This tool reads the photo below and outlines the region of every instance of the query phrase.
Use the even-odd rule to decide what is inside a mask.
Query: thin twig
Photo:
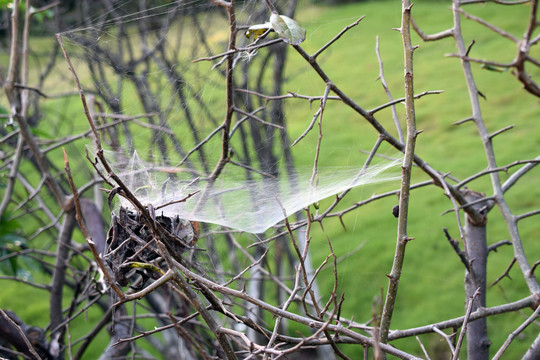
[[[255,115],[242,110],[234,106],[234,111],[235,111],[250,118],[259,122],[267,126],[273,127],[279,129],[284,129],[283,126],[276,124],[271,123],[266,121]]]
[[[493,138],[498,135],[506,131],[513,129],[516,126],[514,125],[510,125],[508,126],[507,126],[490,134],[489,137],[492,138]]]
[[[540,209],[536,209],[536,210],[531,211],[517,216],[515,217],[516,221],[520,221],[526,218],[536,215],[540,214]]]
[[[433,326],[433,332],[434,332],[442,336],[446,341],[449,347],[452,354],[453,356],[455,353],[455,349],[450,336],[449,336],[442,331],[442,330],[435,326],[434,328]]]
[[[299,94],[292,92],[287,93],[289,94],[283,95],[273,95],[275,96],[263,94],[252,90],[246,89],[239,89],[239,88],[234,91],[241,92],[251,94],[266,100],[267,101],[275,101],[292,98],[295,99],[301,99],[308,100],[310,104],[318,100],[320,101],[324,96],[311,96]],[[326,100],[342,100],[337,96],[328,96]]]
[[[413,17],[411,17],[411,23],[416,33],[421,37],[423,41],[432,41],[439,40],[444,38],[453,36],[453,29],[447,29],[438,33],[429,35],[424,33],[420,28],[415,21]]]
[[[225,58],[240,52],[249,52],[280,43],[283,42],[281,38],[277,39],[271,40],[255,46],[250,46],[243,48],[237,48],[218,54],[206,57],[199,58],[191,62],[195,63],[203,61],[209,61],[214,60],[220,58]]]
[[[86,228],[80,205],[79,199],[79,195],[72,178],[70,169],[69,162],[67,155],[63,148],[65,170],[73,194],[73,202],[75,207],[76,213],[76,217],[80,227],[81,231],[83,234],[98,265],[102,271],[105,277],[108,284],[115,292],[120,299],[124,299],[125,296],[121,289],[116,285],[116,283],[111,276],[101,256],[97,251],[94,242],[90,236]]]
[[[501,36],[506,38],[512,41],[517,44],[520,40],[509,33],[491,24],[486,21],[467,12],[460,8],[456,8],[457,13],[458,12],[467,18],[476,22],[480,24]]]
[[[11,199],[15,185],[16,178],[19,171],[19,166],[23,151],[24,143],[23,137],[19,135],[15,152],[11,162],[11,168],[8,177],[7,184],[5,187],[5,191],[2,200],[0,204],[0,218],[2,218],[11,200]]]
[[[428,353],[423,344],[418,336],[416,336],[416,339],[420,346],[427,360],[431,360]]]
[[[19,325],[12,319],[0,308],[0,315],[1,315],[10,323],[12,327],[14,327],[21,337],[28,348],[29,352],[38,360],[41,360],[41,358],[38,354],[26,335]]]
[[[508,240],[503,240],[489,246],[488,247],[487,249],[488,253],[492,251],[497,252],[497,250],[500,246],[507,245],[511,245],[511,242]]]
[[[392,100],[391,101],[376,107],[371,110],[367,112],[373,115],[373,114],[378,113],[377,112],[386,108],[405,101],[405,97],[404,97]],[[418,99],[424,96],[434,94],[440,94],[444,92],[444,90],[433,90],[431,91],[425,91],[421,93],[414,95],[414,99]]]
[[[387,84],[386,80],[384,76],[384,71],[382,58],[380,52],[380,48],[379,35],[376,38],[376,53],[379,65],[379,72],[378,79],[380,80],[384,90],[391,103],[392,115],[394,122],[398,135],[399,140],[404,144],[405,141],[402,129],[400,124],[395,105],[393,97]],[[370,113],[374,114],[376,111],[371,110]]]
[[[501,347],[497,352],[493,358],[493,360],[497,360],[501,358],[503,354],[511,343],[516,337],[518,335],[528,326],[535,321],[535,320],[540,314],[540,305],[536,309],[531,316],[524,321],[517,329],[510,333],[508,337],[504,343]]]
[[[470,271],[469,265],[469,261],[464,251],[460,249],[458,240],[453,239],[449,233],[447,228],[444,228],[443,231],[445,234],[447,239],[465,267],[467,271]]]
[[[335,36],[311,56],[315,59],[330,46],[335,42],[344,34],[349,30],[354,27],[358,25],[359,23],[366,16],[362,16],[359,18],[354,22],[347,26],[343,29]]]
[[[509,273],[516,261],[515,257],[513,257],[511,262],[507,267],[503,273],[489,286],[492,287],[501,281],[504,277],[508,277],[510,279]]]
[[[540,163],[540,157],[535,159],[527,160],[519,160],[504,166],[488,169],[479,172],[459,182],[459,183],[454,186],[459,189],[470,182],[483,176],[495,172],[507,172],[511,168],[518,165],[527,164],[526,169],[521,169],[517,171],[518,175],[513,174],[505,183],[504,190],[507,191],[511,185],[508,184],[513,184],[517,179],[514,177],[519,177],[524,175],[528,171]]]
[[[512,312],[525,308],[533,306],[538,302],[536,295],[531,295],[527,297],[514,302],[507,303],[489,308],[485,308],[479,309],[471,313],[469,317],[469,322],[482,318],[485,318],[490,316]],[[404,330],[393,330],[389,336],[389,340],[394,340],[412,336],[434,332],[435,328],[440,329],[454,328],[462,325],[464,321],[465,317],[460,317],[418,327]]]
[[[475,299],[480,293],[480,288],[478,288],[475,292],[470,298],[468,304],[461,331],[455,349],[452,359],[453,360],[457,360],[459,355],[459,354],[464,337],[467,331],[467,326],[472,311],[473,303]]]

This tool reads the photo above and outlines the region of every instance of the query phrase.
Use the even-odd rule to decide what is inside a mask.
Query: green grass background
[[[396,1],[372,1],[336,6],[326,6],[305,1],[300,3],[295,17],[307,30],[307,39],[301,46],[312,54],[342,29],[364,14],[364,19],[319,57],[319,61],[333,82],[364,108],[373,108],[388,100],[377,77],[380,71],[374,47],[378,36],[387,81],[394,98],[403,97],[403,62],[400,33],[392,29],[400,26],[400,4]],[[408,244],[392,328],[414,327],[464,315],[463,268],[441,231],[446,226],[455,238],[459,237],[454,214],[440,215],[452,205],[439,188],[428,187],[412,191],[408,233],[416,239]],[[468,117],[471,111],[459,60],[445,55],[457,51],[451,38],[425,44],[414,34],[413,43],[420,46],[415,52],[414,75],[415,91],[444,90],[442,94],[424,97],[416,102],[417,128],[423,130],[417,141],[417,154],[438,170],[463,179],[485,168],[486,162],[480,139],[472,122],[455,127],[452,123]],[[393,197],[370,204],[344,217],[346,232],[335,218],[326,220],[324,230],[314,224],[311,249],[315,268],[329,253],[327,238],[331,241],[337,257],[344,257],[339,263],[338,293],[345,293],[342,316],[361,322],[371,319],[374,298],[386,290],[393,257],[397,222],[390,212],[397,199]],[[538,99],[525,92],[509,72],[500,73],[482,70],[479,65],[473,65],[478,88],[488,100],[481,99],[484,120],[490,133],[513,123],[515,128],[495,138],[494,145],[499,166],[537,156],[540,143],[540,131],[538,121]],[[337,102],[329,102],[323,118],[323,138],[320,163],[322,167],[345,166],[361,166],[364,156],[360,150],[370,150],[378,134],[362,118]],[[73,97],[66,100],[51,100],[46,103],[45,117],[56,119],[54,129],[44,120],[38,130],[55,136],[86,131],[88,126],[81,112],[79,98]],[[515,48],[512,43],[469,21],[463,20],[465,42],[476,40],[470,56],[504,62],[513,59]],[[1,307],[14,309],[25,321],[44,327],[47,322],[48,304],[44,301],[32,301],[32,306],[22,303],[19,299],[45,299],[43,291],[11,284],[0,295]],[[323,95],[325,85],[292,48],[287,58],[285,90],[308,95]],[[521,36],[529,8],[525,6],[501,7],[492,3],[466,8],[516,36]],[[440,32],[453,24],[448,2],[417,0],[413,8],[413,16],[426,33]],[[507,201],[517,215],[538,208],[540,191],[537,185],[539,170],[533,170],[509,191]],[[516,265],[500,284],[487,291],[487,306],[493,306],[519,299],[529,294]],[[488,320],[493,354],[531,311],[525,308],[521,313],[496,316]],[[317,105],[294,99],[286,102],[286,115],[291,139],[297,138],[309,124]],[[530,262],[538,261],[540,232],[533,217],[518,224]],[[512,248],[507,246],[490,255],[488,266],[488,284],[503,273],[513,256]],[[317,127],[294,150],[295,161],[300,168],[310,168],[314,158]],[[214,84],[203,84],[196,90],[212,103],[218,121],[222,120],[223,88],[217,75]],[[512,359],[521,356],[537,334],[538,326],[532,325],[512,343],[504,358]],[[496,207],[489,215],[488,244],[508,238],[506,228]],[[398,187],[395,183],[355,189],[341,205],[346,206],[380,192]],[[438,335],[425,335],[420,337],[433,359],[445,356],[446,345]],[[185,64],[186,75],[194,79],[208,72],[212,63]],[[327,296],[334,285],[332,269],[327,266],[320,276],[321,293]],[[87,319],[71,325],[71,329],[82,335],[101,314],[90,311]],[[420,347],[413,338],[394,342],[400,349],[421,355]],[[223,23],[207,21],[217,46],[226,33]],[[59,63],[58,82],[67,90],[74,90],[72,78]],[[491,194],[489,178],[484,176],[468,185],[471,189]],[[378,120],[391,130],[393,122],[390,108],[377,114]],[[79,147],[71,146],[67,149],[73,166],[83,159]],[[342,346],[353,359],[361,356],[361,347]],[[88,359],[96,358],[102,348],[97,345],[86,354]],[[216,141],[207,147],[210,159],[218,146]],[[414,182],[427,179],[422,173],[414,170]],[[60,177],[63,166],[59,150],[57,156]],[[391,156],[397,153],[386,145],[383,152]],[[397,106],[400,119],[404,118],[402,105]],[[36,39],[36,48],[42,46],[44,39]],[[538,49],[532,47],[531,53],[538,56]],[[535,76],[539,75],[537,68],[531,70]],[[46,90],[59,92],[57,86]],[[212,124],[201,124],[211,129]],[[201,112],[194,115],[205,118]]]

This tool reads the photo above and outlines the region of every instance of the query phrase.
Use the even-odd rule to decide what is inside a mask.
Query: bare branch
[[[509,334],[508,338],[497,352],[493,358],[493,360],[497,360],[501,358],[503,354],[514,339],[518,335],[530,325],[540,314],[540,306],[538,306],[531,316],[524,321],[516,330]]]
[[[515,166],[526,164],[526,165],[511,176],[509,178],[502,187],[505,193],[511,186],[511,184],[515,183],[518,179],[535,166],[540,163],[540,156],[539,158],[528,160],[519,160],[509,164],[505,166],[498,167],[481,171],[461,181],[454,186],[457,188],[461,188],[472,181],[481,177],[485,175],[490,174],[496,172],[508,172],[509,169]]]
[[[34,356],[35,359],[40,360],[41,360],[41,358],[38,354],[26,335],[19,325],[9,316],[4,311],[4,310],[0,308],[0,315],[14,328],[15,328],[21,339],[23,340],[27,347],[30,354]]]
[[[495,315],[516,311],[536,304],[538,301],[534,295],[530,296],[517,301],[504,304],[488,308],[479,309],[471,313],[469,318],[469,322],[482,318]],[[464,316],[440,322],[406,330],[392,330],[389,336],[389,340],[392,340],[434,332],[435,328],[440,329],[446,329],[461,326],[465,318]]]
[[[310,104],[315,101],[320,100],[324,97],[322,96],[310,96],[306,95],[298,94],[291,92],[285,95],[278,95],[274,96],[262,94],[248,89],[235,89],[235,91],[240,92],[251,94],[269,101],[281,100],[291,98],[295,98],[309,100]],[[342,100],[337,96],[328,96],[326,100]]]
[[[233,109],[237,112],[261,123],[267,126],[273,127],[279,129],[284,129],[283,126],[276,124],[268,122],[253,114],[242,110],[234,106]]]
[[[474,121],[474,118],[473,117],[469,117],[464,119],[463,119],[459,121],[453,123],[453,125],[460,125],[467,122],[472,121]]]
[[[70,169],[69,162],[67,155],[64,150],[64,159],[65,169],[73,194],[73,205],[75,208],[75,217],[84,236],[96,261],[97,262],[105,277],[109,286],[112,288],[120,299],[123,299],[125,295],[112,278],[106,266],[103,261],[102,256],[97,251],[93,241],[88,232],[85,225],[79,200],[79,195],[72,178]]]
[[[516,221],[519,221],[525,219],[525,218],[540,214],[540,209],[538,209],[516,216]]]
[[[453,29],[448,29],[435,34],[429,35],[424,33],[420,28],[415,21],[413,17],[411,17],[411,23],[416,33],[421,37],[423,41],[434,41],[453,36]]]
[[[461,58],[461,62],[469,94],[474,121],[483,144],[486,157],[488,164],[488,169],[492,169],[497,168],[492,140],[490,137],[483,119],[482,113],[478,97],[478,90],[473,76],[470,61],[462,57],[467,55],[462,33],[460,14],[462,14],[460,7],[459,1],[453,0],[454,28],[454,38]],[[500,178],[497,172],[490,173],[496,203],[500,209],[510,234],[516,258],[531,293],[536,293],[540,292],[540,287],[536,279],[526,275],[531,270],[525,253],[516,223],[505,200]]]
[[[508,277],[510,279],[509,273],[516,261],[515,257],[513,257],[511,262],[506,269],[490,286],[491,287],[492,287],[501,281],[504,277]]]
[[[450,336],[446,334],[441,330],[437,327],[435,327],[434,326],[433,331],[443,337],[446,341],[452,354],[453,357],[455,353],[455,348]]]
[[[453,239],[449,233],[447,228],[444,228],[443,231],[444,232],[447,239],[454,250],[459,257],[461,261],[464,265],[467,271],[469,271],[469,261],[464,251],[460,249],[458,240]]]
[[[487,251],[488,249],[488,253],[492,251],[497,252],[497,249],[502,246],[505,245],[511,245],[511,242],[507,240],[503,240],[496,243],[489,246],[488,245]]]
[[[467,331],[467,326],[471,313],[473,306],[474,299],[479,295],[480,289],[479,287],[474,294],[469,298],[469,301],[467,307],[466,313],[464,317],[462,328],[460,335],[453,354],[452,360],[457,360],[458,358],[462,343],[465,335]]]
[[[508,126],[507,126],[490,134],[489,137],[492,138],[493,138],[498,135],[506,131],[513,129],[516,126],[514,125],[510,125]]]
[[[517,38],[505,31],[485,21],[484,20],[469,13],[460,8],[456,8],[457,12],[463,15],[467,18],[476,22],[482,25],[501,36],[510,40],[517,44],[520,41]]]
[[[381,105],[373,109],[368,111],[369,114],[373,115],[377,112],[391,106],[393,107],[396,104],[404,102],[405,98],[403,98],[405,97],[393,100],[389,102]],[[414,95],[414,99],[418,99],[424,96],[434,94],[440,94],[444,92],[443,90],[434,90],[432,91],[425,91],[419,94]]]
[[[337,35],[324,45],[311,56],[315,59],[330,46],[340,38],[344,34],[349,30],[354,27],[358,25],[360,21],[364,19],[365,16],[361,16],[361,17],[351,24],[347,26],[338,33]]]
[[[281,43],[283,41],[280,39],[274,39],[255,46],[250,46],[243,48],[238,48],[232,49],[222,53],[211,56],[201,58],[191,61],[195,63],[202,61],[209,61],[214,60],[220,58],[226,59],[226,57],[242,52],[250,52],[262,48],[270,46]]]
[[[402,174],[399,204],[399,210],[397,234],[397,239],[394,258],[391,273],[386,277],[390,278],[381,320],[380,336],[381,342],[386,343],[388,340],[389,330],[397,295],[399,283],[403,266],[406,246],[409,241],[413,239],[408,235],[407,230],[412,167],[414,158],[416,139],[417,135],[414,99],[413,72],[413,54],[415,47],[413,47],[411,42],[410,23],[411,10],[412,4],[406,0],[402,0],[402,10],[401,33],[404,52],[405,64],[405,76],[404,80],[405,96],[405,106],[407,126],[407,137],[404,151],[405,155],[402,167]]]
[[[4,195],[0,204],[0,218],[2,218],[11,200],[16,179],[22,154],[24,144],[23,137],[19,135],[15,153],[11,162],[11,167]]]
[[[384,76],[383,62],[381,57],[380,50],[379,38],[377,35],[376,40],[376,53],[379,65],[379,74],[378,79],[380,79],[382,85],[387,96],[392,104],[392,114],[394,122],[398,135],[399,141],[404,143],[405,141],[397,113],[395,106],[394,100],[389,89]],[[373,110],[369,112],[373,115],[376,111]]]

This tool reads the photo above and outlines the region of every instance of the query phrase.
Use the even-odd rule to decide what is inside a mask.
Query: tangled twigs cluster
[[[121,207],[118,215],[113,214],[111,228],[108,235],[107,244],[107,249],[103,256],[109,266],[113,271],[116,282],[121,286],[126,286],[134,272],[141,276],[137,281],[137,285],[131,283],[130,287],[142,289],[149,276],[155,279],[159,273],[164,274],[158,262],[159,254],[155,242],[155,237],[147,226],[141,222],[138,215]],[[170,253],[175,255],[177,259],[181,260],[181,255],[188,251],[197,240],[197,236],[190,221],[181,219],[177,216],[171,218],[164,216],[156,216],[155,221],[167,236],[162,237]]]

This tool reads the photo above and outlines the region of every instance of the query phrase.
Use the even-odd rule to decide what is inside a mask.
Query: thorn
[[[464,123],[469,121],[473,121],[474,119],[474,117],[469,117],[467,118],[453,123],[452,125],[460,125]]]
[[[412,240],[416,239],[413,237],[404,236],[402,239],[403,243],[405,244]]]
[[[465,56],[468,57],[472,47],[475,43],[475,42],[474,38],[469,45],[466,51]]]
[[[504,132],[512,129],[516,125],[511,125],[496,131],[493,133],[489,135],[490,140],[491,139],[496,136]],[[507,169],[506,170],[507,172]]]
[[[347,231],[345,224],[344,224],[342,216],[339,216],[339,219],[342,226],[345,231]]]
[[[478,95],[485,99],[487,102],[487,98],[481,91],[477,90]]]

